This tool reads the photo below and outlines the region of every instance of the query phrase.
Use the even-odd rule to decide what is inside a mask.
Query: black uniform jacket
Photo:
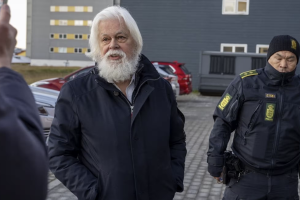
[[[55,118],[51,130],[49,144],[50,167],[55,176],[81,200],[172,200],[176,191],[183,191],[184,164],[186,153],[184,126],[184,116],[177,108],[177,104],[170,84],[159,75],[151,63],[145,56],[142,56],[136,76],[136,87],[133,93],[133,103],[131,104],[123,94],[113,84],[109,83],[99,76],[95,67],[90,73],[81,76],[65,84],[62,89],[56,107]]]
[[[48,178],[48,159],[47,152],[42,131],[43,131],[40,119],[32,93],[21,75],[6,67],[2,67],[0,70],[0,200],[18,200],[22,199],[31,200],[42,200],[46,199]]]
[[[265,68],[244,72],[240,76],[236,77],[226,90],[217,106],[214,115],[215,122],[209,139],[208,162],[209,166],[208,169],[211,175],[217,177],[221,174],[223,163],[223,153],[227,146],[231,132],[235,131],[232,147],[233,151],[244,164],[251,169],[270,175],[282,174],[299,164],[300,152],[300,80],[298,76],[295,76],[295,71],[287,73],[281,73],[276,70],[268,63]]]

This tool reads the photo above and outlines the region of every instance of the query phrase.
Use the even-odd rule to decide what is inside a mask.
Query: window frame
[[[223,48],[228,46],[233,47],[233,51],[231,53],[247,53],[248,51],[248,45],[246,44],[241,44],[225,43],[221,43],[220,48],[220,52],[224,52],[223,49]],[[244,47],[244,52],[237,52],[235,51],[236,47]],[[227,52],[229,53],[231,52]]]
[[[259,54],[267,54],[265,53],[259,53],[259,49],[262,48],[269,48],[269,45],[261,44],[257,44],[256,47],[256,53]]]
[[[225,8],[224,4],[225,6],[224,2],[229,0],[222,0],[222,15],[249,15],[249,8],[250,0],[233,0],[231,1],[235,1],[235,11],[231,12],[225,12]],[[246,12],[239,12],[238,9],[238,3],[241,2],[245,2],[247,3]]]

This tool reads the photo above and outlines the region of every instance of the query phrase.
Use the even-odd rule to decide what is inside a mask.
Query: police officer
[[[237,177],[231,179],[225,191],[223,200],[240,199],[254,200],[263,199],[299,199],[298,194],[298,172],[300,157],[300,77],[295,75],[295,71],[299,60],[299,44],[296,39],[288,35],[280,35],[274,37],[270,43],[267,55],[267,65],[263,68],[242,73],[232,81],[226,90],[217,106],[213,116],[215,122],[209,140],[208,161],[208,171],[217,181],[221,181],[222,169],[225,161],[223,156],[230,138],[231,132],[235,131],[232,147],[233,154],[240,160],[242,168]]]

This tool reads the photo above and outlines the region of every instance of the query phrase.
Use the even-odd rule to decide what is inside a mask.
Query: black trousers
[[[241,176],[238,183],[236,179],[232,179],[227,187],[226,187],[224,195],[223,200],[299,200],[298,191],[298,172],[296,169],[289,171],[291,172],[281,175],[273,176],[269,176],[259,173],[252,171],[250,171]]]

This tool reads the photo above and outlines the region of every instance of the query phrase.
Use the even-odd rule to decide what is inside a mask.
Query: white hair
[[[130,14],[125,8],[118,6],[113,6],[106,8],[97,14],[93,20],[90,36],[89,42],[90,48],[90,53],[86,53],[87,56],[91,58],[95,61],[101,60],[101,56],[99,44],[99,29],[98,31],[99,23],[100,21],[110,19],[118,19],[120,22],[122,17],[123,21],[124,19],[125,24],[129,31],[136,44],[136,52],[137,52],[139,56],[142,50],[143,42],[141,34],[137,25],[135,21]]]

